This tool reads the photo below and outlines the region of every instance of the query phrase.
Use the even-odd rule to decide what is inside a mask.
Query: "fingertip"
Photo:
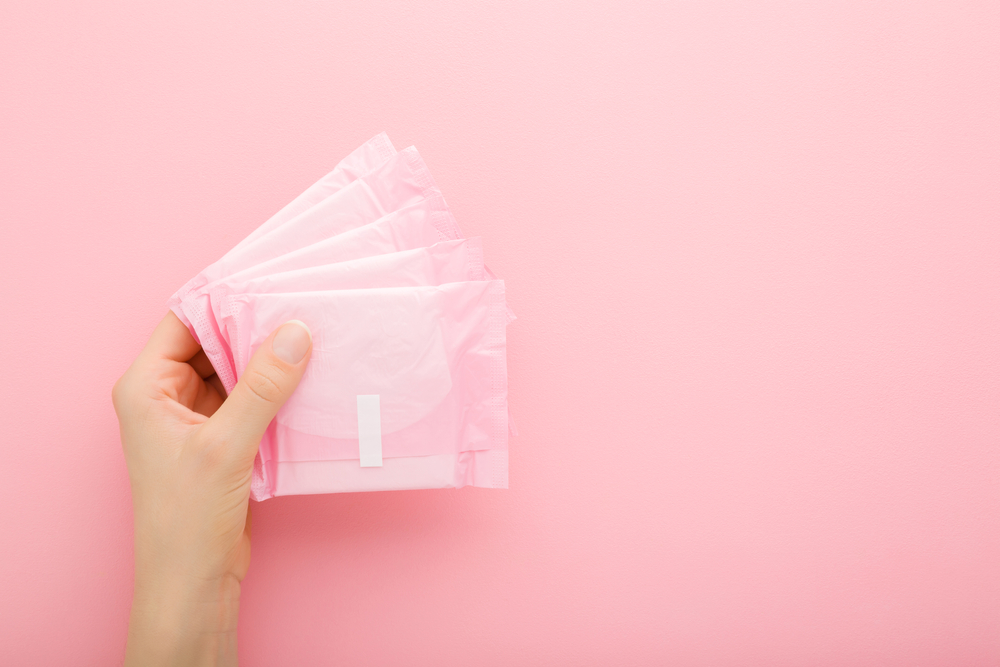
[[[312,344],[312,338],[311,331],[305,323],[299,320],[291,320],[280,326],[272,341],[272,350],[277,358],[289,364],[296,365],[304,359]]]
[[[306,323],[302,321],[297,319],[292,319],[284,324],[296,324],[302,327],[306,332],[309,335],[310,343],[312,339],[311,330]]]
[[[192,358],[201,348],[200,344],[189,329],[173,311],[169,310],[156,327],[145,347],[144,352],[151,353],[159,357],[181,362],[185,362]]]

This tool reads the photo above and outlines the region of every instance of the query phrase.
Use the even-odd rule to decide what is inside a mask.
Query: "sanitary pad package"
[[[447,210],[443,197],[437,195],[390,213],[374,222],[326,239],[218,279],[201,288],[191,291],[174,309],[193,331],[229,392],[235,384],[236,379],[228,352],[228,342],[223,331],[218,330],[219,313],[217,300],[213,305],[212,295],[221,291],[234,291],[226,288],[229,284],[256,277],[262,277],[299,268],[314,267],[403,250],[429,246],[440,241],[460,238],[461,234],[453,217]],[[285,291],[301,291],[292,285]]]
[[[383,133],[356,150],[329,173],[176,292],[168,304],[200,342],[228,392],[232,390],[258,346],[282,323],[294,319],[306,322],[313,334],[313,352],[302,382],[264,433],[254,467],[250,496],[259,501],[278,495],[473,486],[507,488],[508,436],[506,325],[514,318],[506,304],[504,284],[484,266],[481,239],[465,239],[415,148],[397,152]]]

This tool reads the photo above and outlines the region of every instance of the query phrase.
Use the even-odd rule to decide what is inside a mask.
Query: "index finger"
[[[173,312],[169,311],[157,326],[143,350],[143,354],[148,354],[160,358],[181,362],[186,362],[195,356],[201,348],[188,329]]]

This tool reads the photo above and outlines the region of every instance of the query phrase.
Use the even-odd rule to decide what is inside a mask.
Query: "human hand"
[[[248,504],[253,463],[261,437],[278,410],[298,386],[312,350],[311,334],[304,324],[292,321],[281,326],[260,346],[228,399],[204,352],[175,314],[169,313],[157,327],[143,351],[116,384],[112,393],[132,490],[135,528],[135,587],[128,634],[125,665],[193,665],[236,664],[236,631],[240,585],[249,565],[251,520]]]

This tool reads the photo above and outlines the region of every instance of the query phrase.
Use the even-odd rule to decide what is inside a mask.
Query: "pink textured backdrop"
[[[8,2],[0,8],[0,299],[5,321],[0,338],[0,426],[4,495],[0,508],[0,643],[3,665],[106,665],[121,660],[131,588],[131,504],[109,391],[165,310],[166,297],[369,136],[385,128],[398,146],[418,145],[468,234],[483,235],[491,267],[505,279],[518,320],[509,330],[510,403],[522,436],[512,441],[510,491],[433,491],[276,499],[256,507],[253,558],[241,610],[241,654],[244,665],[998,665],[1000,656],[1000,19],[996,3],[417,3]]]

